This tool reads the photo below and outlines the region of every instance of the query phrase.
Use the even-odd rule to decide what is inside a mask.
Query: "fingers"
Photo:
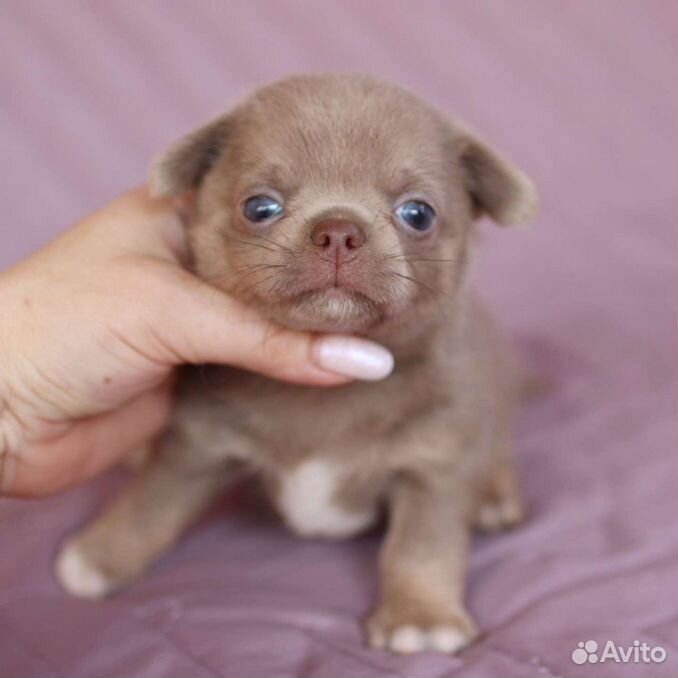
[[[180,216],[186,209],[183,201],[155,198],[150,196],[147,185],[136,188],[124,194],[111,205],[119,209],[118,216],[119,220],[124,223],[126,228],[135,231],[139,237],[144,237],[145,252],[163,258],[167,258],[181,262],[185,261],[187,254],[184,228]],[[123,235],[129,238],[129,233]]]
[[[224,363],[254,371],[285,381],[315,385],[337,385],[353,379],[376,380],[388,376],[393,368],[393,357],[389,351],[373,342],[355,337],[339,335],[318,335],[290,330],[273,325],[256,313],[218,290],[196,281],[175,296],[171,317],[166,317],[166,321],[174,326],[165,333],[171,343],[177,362],[210,363]]]
[[[90,260],[107,261],[119,255],[147,256],[173,263],[184,262],[187,254],[184,228],[178,215],[177,206],[168,200],[151,198],[146,187],[141,186],[123,194],[60,235],[55,242],[61,255],[82,256],[84,252]],[[44,252],[49,253],[53,248],[47,248]]]
[[[74,422],[62,435],[50,440],[26,445],[16,454],[8,455],[0,466],[0,494],[26,497],[47,495],[74,486],[114,465],[132,450],[145,444],[162,430],[169,418],[171,403],[171,390],[168,382],[154,390],[147,392],[114,411]]]

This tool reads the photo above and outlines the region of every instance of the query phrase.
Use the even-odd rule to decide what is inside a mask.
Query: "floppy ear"
[[[151,194],[157,197],[177,197],[197,187],[206,173],[215,163],[224,147],[229,127],[229,115],[223,115],[177,141],[153,160],[150,170],[149,183]]]
[[[536,190],[532,182],[526,175],[473,135],[466,133],[460,141],[460,153],[459,157],[467,188],[473,202],[475,217],[486,213],[498,224],[507,225],[528,224],[535,215],[538,199]]]

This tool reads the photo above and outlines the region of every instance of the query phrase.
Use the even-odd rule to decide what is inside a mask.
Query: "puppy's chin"
[[[309,331],[345,333],[365,332],[384,320],[382,312],[374,301],[360,292],[338,288],[328,288],[307,291],[285,300],[267,306],[266,312],[272,320],[290,328]]]

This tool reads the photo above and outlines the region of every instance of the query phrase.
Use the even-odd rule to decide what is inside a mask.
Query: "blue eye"
[[[261,223],[272,219],[283,213],[283,205],[277,200],[269,196],[263,195],[257,195],[246,200],[243,206],[243,215],[250,221],[256,223]]]
[[[412,200],[404,203],[397,207],[395,211],[398,218],[409,227],[418,232],[424,232],[430,229],[434,222],[435,216],[435,212],[432,207],[423,201]]]

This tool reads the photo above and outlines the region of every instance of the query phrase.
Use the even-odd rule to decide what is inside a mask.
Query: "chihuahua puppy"
[[[233,110],[180,140],[153,163],[150,182],[154,194],[182,199],[187,203],[186,226],[196,274],[284,326],[320,332],[353,332],[389,347],[396,360],[392,375],[380,382],[355,382],[327,389],[288,384],[223,366],[187,367],[180,376],[174,418],[146,463],[116,501],[62,547],[56,562],[56,574],[69,592],[89,599],[107,595],[136,577],[173,543],[217,492],[245,471],[254,472],[284,521],[298,534],[309,537],[347,538],[373,526],[383,509],[389,521],[380,559],[381,598],[365,626],[370,645],[401,653],[431,650],[453,653],[473,639],[476,631],[463,602],[469,531],[474,526],[492,530],[515,525],[522,513],[510,450],[510,417],[520,381],[489,318],[470,291],[467,276],[473,221],[485,214],[501,225],[530,221],[537,197],[529,179],[466,129],[403,90],[364,76],[299,76],[266,86]]]

